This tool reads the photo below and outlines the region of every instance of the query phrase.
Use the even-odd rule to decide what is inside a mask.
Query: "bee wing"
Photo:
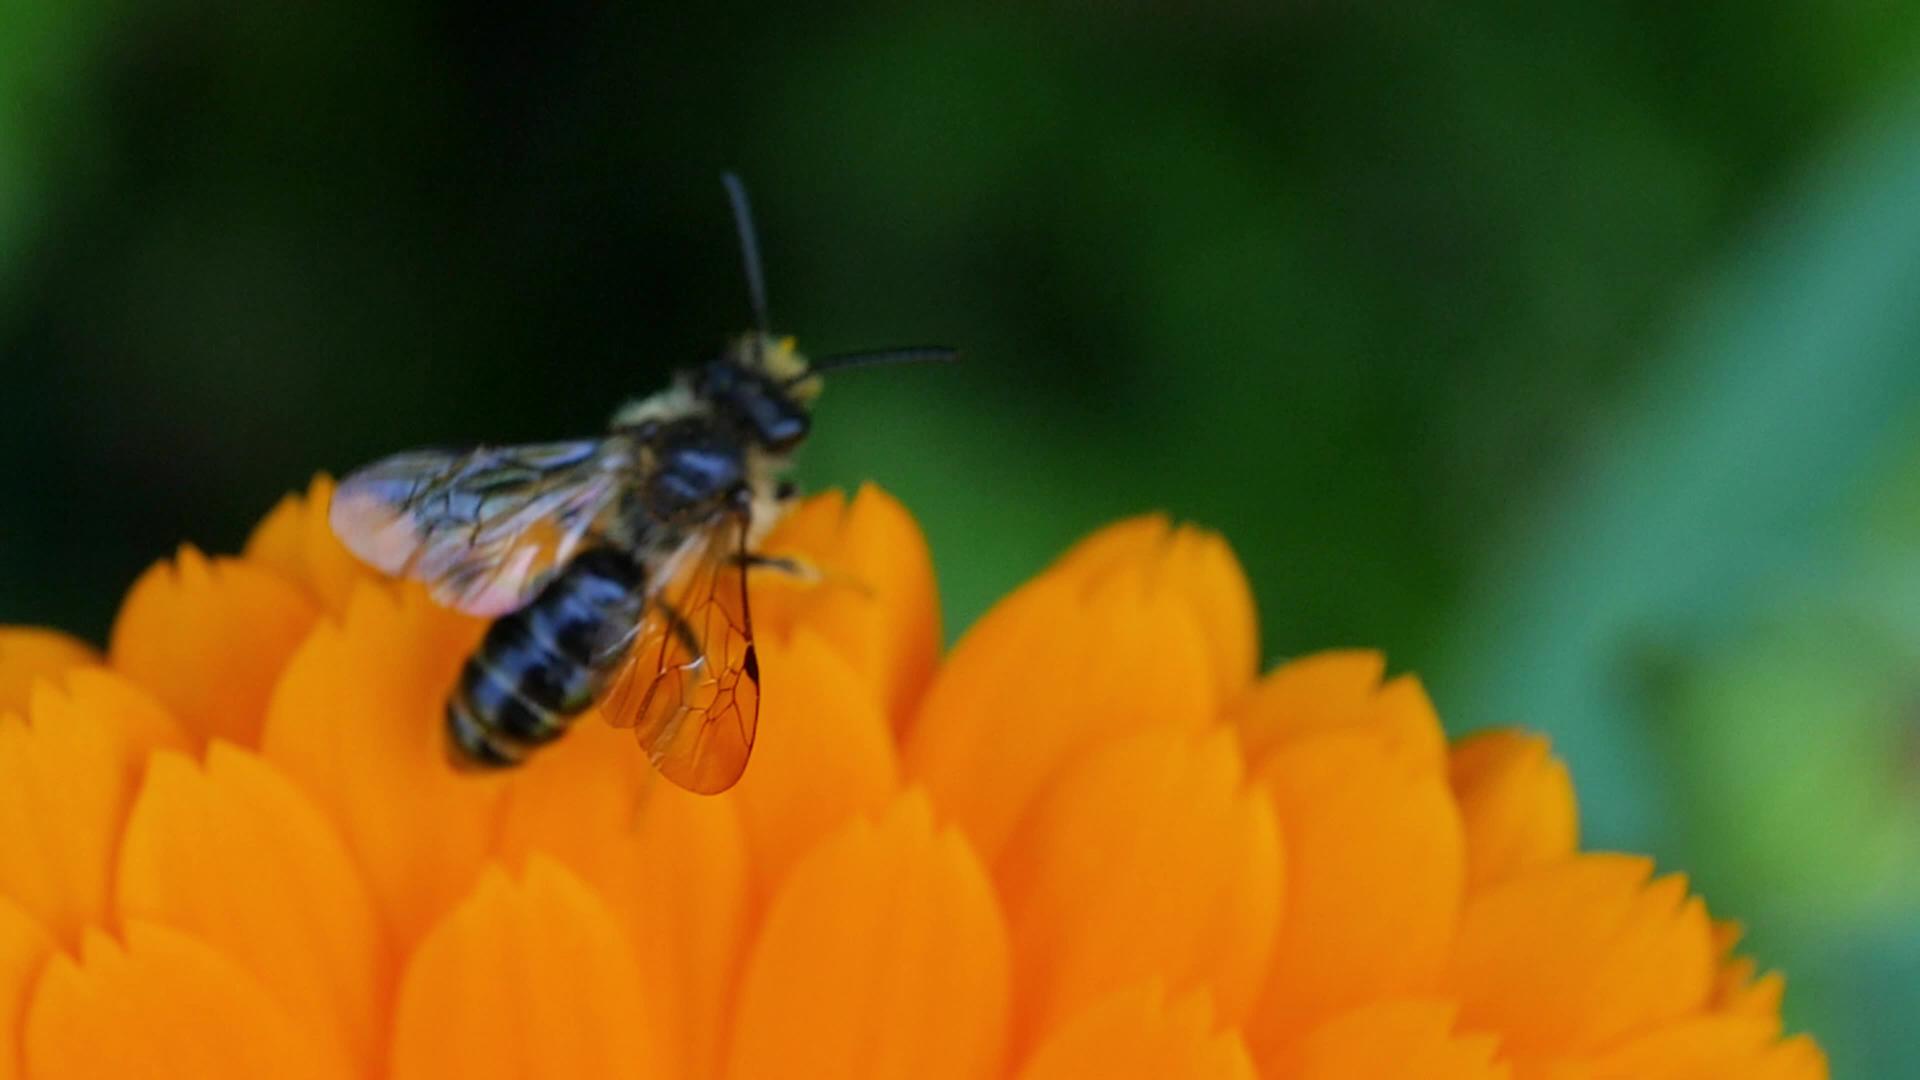
[[[333,530],[355,555],[386,574],[425,581],[437,603],[471,614],[492,617],[512,611],[528,601],[556,566],[563,564],[593,532],[620,493],[624,455],[598,439],[512,447],[408,451],[378,461],[347,476],[336,489],[328,516]]]
[[[631,727],[641,748],[666,778],[691,791],[710,795],[731,788],[745,769],[755,737],[760,695],[759,674],[746,587],[745,547],[748,521],[741,515],[694,539],[663,566],[662,586],[654,592],[626,662],[601,702],[602,715],[614,726]]]

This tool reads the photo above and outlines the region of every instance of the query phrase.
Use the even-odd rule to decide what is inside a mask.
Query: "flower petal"
[[[755,619],[765,636],[786,637],[801,624],[826,639],[877,695],[895,730],[903,728],[932,676],[941,644],[939,602],[928,545],[916,521],[894,497],[870,484],[861,486],[850,503],[837,491],[810,498],[783,519],[761,548],[771,556],[795,558],[822,575],[819,581],[798,580],[769,571],[753,578]]]
[[[1385,657],[1373,650],[1331,650],[1308,655],[1277,666],[1250,689],[1227,705],[1226,716],[1241,732],[1250,754],[1259,758],[1279,742],[1335,730],[1364,720],[1385,673]]]
[[[1199,616],[1200,627],[1210,642],[1219,700],[1228,700],[1252,682],[1260,665],[1257,611],[1253,595],[1243,567],[1224,538],[1214,531],[1189,526],[1174,528],[1163,568],[1169,585],[1189,598]]]
[[[1405,675],[1381,684],[1385,661],[1378,652],[1351,650],[1318,653],[1281,665],[1225,709],[1226,721],[1240,731],[1251,761],[1259,763],[1275,749],[1294,741],[1342,731],[1362,732],[1437,766],[1445,759],[1445,737],[1436,713],[1419,680]]]
[[[1189,525],[1174,526],[1163,514],[1134,517],[1101,530],[1066,552],[1052,571],[1093,585],[1114,575],[1130,576],[1144,571],[1146,587],[1178,599],[1205,641],[1217,700],[1230,700],[1250,683],[1258,664],[1258,629],[1254,601],[1243,568],[1224,539],[1212,531]]]
[[[520,770],[510,786],[500,849],[509,865],[521,865],[539,855],[551,855],[597,890],[631,936],[643,995],[658,1026],[663,1073],[710,1077],[715,1070],[726,1012],[746,933],[748,898],[747,846],[735,797],[697,797],[660,779],[635,747],[630,732],[588,722]]]
[[[1150,982],[1116,991],[1089,1005],[1049,1035],[1019,1074],[1020,1080],[1072,1080],[1083,1077],[1100,1077],[1109,1080],[1254,1080],[1255,1074],[1245,1046],[1233,1032],[1216,1032],[1211,1006],[1204,992],[1192,991],[1169,1004],[1161,984]]]
[[[264,568],[233,559],[207,559],[191,547],[183,547],[174,563],[157,563],[133,585],[111,632],[109,653],[113,667],[151,689],[181,724],[200,740],[217,737],[246,746],[256,745],[267,701],[289,657],[305,638],[317,615],[313,604],[299,589]]]
[[[28,627],[0,626],[0,714],[25,711],[31,691],[36,682],[53,679],[68,669],[97,662],[98,658],[91,648],[77,639],[56,631]]]
[[[1505,1080],[1511,1070],[1495,1061],[1498,1040],[1486,1035],[1454,1033],[1458,1006],[1450,1002],[1427,999],[1397,999],[1371,1003],[1335,1016],[1312,1029],[1301,1042],[1267,1065],[1267,1073],[1307,1080]]]
[[[777,885],[790,865],[819,839],[855,814],[881,809],[898,789],[898,766],[888,722],[863,681],[823,639],[804,629],[787,642],[777,638],[762,642],[763,695],[759,729],[750,765],[738,785],[726,795],[746,829],[757,907]],[[603,822],[627,831],[646,790],[658,779],[629,734],[590,718],[511,778],[501,851],[513,855],[536,848],[552,852],[589,875],[607,834],[580,823]]]
[[[313,1044],[307,1033],[241,968],[206,945],[180,932],[131,920],[127,926],[125,949],[98,931],[87,932],[78,963],[62,955],[48,965],[24,1022],[25,1075],[35,1078],[120,1077],[254,1080],[259,1077],[317,1080],[350,1076],[337,1047]]]
[[[371,898],[341,841],[321,814],[294,785],[250,753],[216,741],[203,768],[176,752],[156,755],[128,822],[120,856],[117,892],[122,915],[187,932],[245,968],[318,1043],[337,1046],[360,1068],[369,1070],[385,1011],[384,992],[389,958]]]
[[[1463,896],[1465,861],[1460,820],[1443,775],[1416,749],[1349,729],[1284,744],[1273,752],[1256,775],[1275,803],[1288,862],[1287,889],[1270,978],[1249,1028],[1249,1040],[1262,1055],[1325,1016],[1383,996],[1414,994],[1432,990],[1444,965]]]
[[[1700,1077],[1774,1078],[1778,1080],[1824,1080],[1827,1067],[1823,1056],[1809,1040],[1799,1039],[1778,1043],[1778,1018],[1721,1015],[1693,1017],[1662,1026],[1592,1060],[1578,1064],[1579,1076],[1593,1080],[1693,1080]]]
[[[1784,978],[1778,971],[1758,975],[1756,963],[1751,959],[1742,957],[1728,961],[1717,976],[1712,1001],[1713,1008],[1737,1014],[1778,1016],[1784,999]]]
[[[1777,1020],[1781,1013],[1785,987],[1784,977],[1779,972],[1759,973],[1756,962],[1752,958],[1735,955],[1734,951],[1744,934],[1744,927],[1735,920],[1715,920],[1712,925],[1713,942],[1718,964],[1709,1000],[1709,1010],[1741,1015],[1768,1017]]]
[[[1012,925],[1021,1006],[1015,1045],[1023,1044],[1113,990],[1157,977],[1178,989],[1205,986],[1230,1023],[1245,1015],[1265,973],[1280,912],[1281,854],[1272,808],[1264,797],[1246,787],[1235,738],[1226,729],[1199,736],[1176,729],[1146,731],[1109,745],[1069,771],[1035,809],[996,868]]]
[[[787,644],[770,641],[761,658],[764,677],[761,722],[750,766],[733,793],[747,835],[757,908],[779,884],[793,864],[822,838],[858,813],[879,811],[899,789],[899,767],[886,715],[864,690],[862,678],[821,638],[802,630]]]
[[[593,718],[583,718],[573,731],[505,776],[501,825],[495,850],[506,865],[517,866],[533,853],[549,854],[593,884],[624,873],[625,853],[620,842],[631,834],[646,793],[654,782],[653,769],[628,730],[616,729]]]
[[[801,861],[774,898],[741,980],[727,1073],[733,1077],[800,1076],[935,1078],[983,1076],[998,1068],[1005,1045],[1009,974],[1005,930],[983,867],[957,831],[935,828],[925,794],[913,792],[896,801],[878,822],[851,821]]]
[[[418,589],[394,590],[366,584],[356,590],[342,621],[322,621],[290,662],[274,694],[262,738],[262,755],[302,787],[332,820],[365,873],[396,945],[403,949],[466,890],[486,856],[503,780],[459,773],[447,764],[443,743],[442,711],[445,696],[482,626],[439,609]]]
[[[1552,755],[1545,737],[1518,731],[1489,731],[1467,738],[1453,747],[1450,757],[1451,784],[1460,808],[1466,832],[1469,888],[1473,889],[1573,854],[1577,844],[1577,811],[1570,777],[1565,766]]]
[[[553,861],[537,857],[529,861],[523,881],[515,882],[496,869],[483,874],[473,892],[427,935],[409,962],[398,993],[390,1074],[396,1080],[434,1077],[487,1078],[552,1077],[636,1078],[650,1075],[658,1065],[654,1021],[634,968],[632,946],[614,915],[595,892]]]
[[[1798,1035],[1778,1043],[1765,1054],[1752,1072],[1747,1074],[1748,1080],[1827,1080],[1829,1073],[1829,1063],[1823,1050],[1814,1039],[1806,1035]]]
[[[354,587],[360,582],[380,579],[349,552],[333,533],[327,517],[335,483],[323,473],[314,477],[305,495],[289,494],[257,525],[244,546],[244,558],[303,588],[324,609],[336,615],[344,613]]]
[[[0,897],[0,1080],[13,1080],[20,1075],[22,1021],[26,1005],[54,948],[52,940],[34,919],[12,902]]]
[[[26,719],[0,716],[0,835],[11,839],[0,846],[0,895],[11,899],[69,948],[77,946],[83,925],[106,922],[114,851],[148,753],[158,747],[183,745],[186,739],[145,692],[104,669],[82,668],[71,671],[63,688],[43,683],[34,690]]]
[[[1620,855],[1584,854],[1509,879],[1475,895],[1463,913],[1448,980],[1463,1001],[1463,1019],[1471,1027],[1499,1032],[1515,1056],[1533,1058],[1584,1054],[1705,1005],[1712,984],[1715,953],[1704,905],[1687,897],[1685,880],[1675,875],[1650,882],[1651,861]]]
[[[955,816],[987,861],[995,860],[1013,828],[1058,770],[1105,742],[1157,725],[1199,730],[1213,720],[1218,692],[1210,644],[1197,628],[1189,602],[1172,590],[1146,588],[1144,569],[1104,575],[1089,584],[1082,569],[1068,564],[1026,585],[996,606],[966,635],[934,680],[909,736],[905,754],[908,775],[927,785],[943,812]]]
[[[615,895],[632,931],[645,1000],[661,1019],[663,1048],[684,1064],[682,1075],[705,1077],[717,1075],[727,1015],[747,938],[748,870],[744,831],[732,801],[700,796],[657,783],[644,810],[632,847],[636,854],[632,884]]]

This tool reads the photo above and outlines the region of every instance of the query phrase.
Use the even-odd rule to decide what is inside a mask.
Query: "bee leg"
[[[655,602],[666,621],[669,629],[689,656],[698,660],[704,658],[703,646],[699,638],[683,614],[668,602],[661,600]]]
[[[760,553],[743,552],[734,557],[735,564],[749,570],[761,569],[770,570],[811,583],[820,581],[823,575],[817,568],[794,558],[767,555]]]
[[[755,553],[743,553],[736,557],[736,564],[748,570],[770,570],[811,586],[830,586],[850,589],[871,599],[875,592],[870,583],[848,574],[827,569],[799,559]]]

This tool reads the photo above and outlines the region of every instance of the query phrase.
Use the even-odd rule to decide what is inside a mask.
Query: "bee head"
[[[724,172],[722,178],[732,209],[756,330],[734,339],[729,348],[694,377],[693,392],[765,449],[776,454],[792,451],[806,436],[810,427],[810,409],[822,389],[821,374],[831,369],[889,363],[954,360],[956,352],[944,347],[911,347],[842,354],[810,363],[795,350],[792,339],[770,333],[758,241],[745,188],[736,175]]]
[[[804,358],[795,351],[792,338],[752,332],[737,339],[728,350],[699,372],[694,387],[696,394],[750,436],[761,447],[773,453],[788,453],[805,438],[810,428],[810,407],[821,389],[821,380],[813,375]]]

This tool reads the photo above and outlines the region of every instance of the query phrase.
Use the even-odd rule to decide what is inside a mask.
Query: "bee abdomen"
[[[450,753],[459,764],[502,768],[520,763],[531,751],[563,735],[575,717],[593,703],[621,662],[644,600],[642,571],[630,558],[612,549],[593,549],[575,558],[526,606],[495,621],[462,671],[446,705],[446,729]]]

